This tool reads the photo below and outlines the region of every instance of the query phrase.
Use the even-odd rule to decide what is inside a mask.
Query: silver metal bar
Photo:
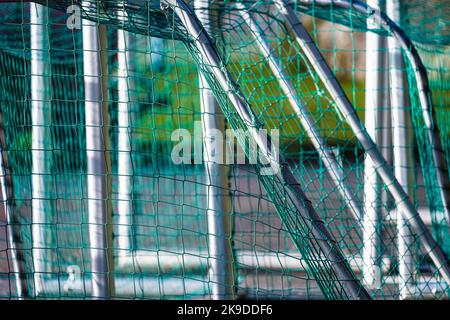
[[[366,157],[364,161],[364,197],[363,238],[363,261],[364,259],[363,272],[364,280],[367,285],[374,288],[380,288],[382,275],[380,262],[380,246],[381,242],[380,227],[382,199],[381,196],[382,191],[378,175],[376,173],[376,165],[370,157]],[[376,145],[382,145],[383,137],[383,130],[381,129],[384,125],[383,120],[384,111],[382,107],[384,104],[385,73],[381,70],[385,67],[385,59],[387,56],[383,50],[386,44],[385,39],[374,33],[366,32],[366,65],[365,98],[365,124],[368,135],[371,137]],[[379,6],[379,0],[367,0],[373,5]],[[374,27],[370,21],[368,21],[368,28]]]
[[[427,252],[439,270],[442,277],[450,284],[450,265],[444,253],[422,221],[418,213],[410,201],[407,195],[380,153],[376,145],[361,122],[355,110],[346,96],[339,83],[327,64],[319,50],[287,1],[283,0],[275,0],[286,15],[288,23],[290,24],[295,34],[297,41],[306,55],[308,59],[314,66],[319,76],[324,84],[335,99],[337,107],[344,118],[350,126],[368,155],[373,161],[379,175],[388,188],[396,202],[398,208],[415,232],[422,237],[423,244]],[[367,5],[363,4],[365,9],[367,10]],[[356,7],[352,1],[353,8]],[[334,3],[341,1],[332,1]]]
[[[209,251],[194,251],[178,252],[160,251],[154,252],[142,250],[137,250],[127,256],[121,258],[117,268],[122,273],[136,272],[134,270],[141,270],[142,272],[155,273],[178,274],[205,274],[208,269],[208,263]],[[289,270],[292,272],[309,272],[308,268],[300,263],[302,258],[299,252],[292,251],[284,252],[279,252],[235,250],[234,253],[235,262],[240,270],[252,270],[256,269],[264,270],[276,271]],[[353,271],[357,274],[361,273],[362,256],[358,255],[345,256]],[[383,272],[388,273],[391,267],[390,257],[384,255],[383,260]]]
[[[112,250],[112,215],[110,191],[110,171],[111,165],[109,155],[109,124],[107,90],[106,30],[104,26],[99,26],[94,22],[83,19],[83,48],[85,99],[85,108],[87,168],[87,184],[89,233],[92,280],[92,294],[94,298],[106,299],[114,295],[114,284],[112,280],[114,269]]]
[[[29,297],[28,288],[26,281],[26,271],[22,245],[21,244],[19,224],[15,217],[16,212],[14,192],[13,181],[9,164],[9,159],[6,147],[6,139],[3,124],[3,114],[0,108],[0,195],[4,208],[6,227],[7,247],[9,254],[9,258],[14,276],[16,288],[16,294],[18,299],[24,299]]]
[[[410,107],[407,95],[405,93],[408,89],[407,81],[405,73],[405,66],[401,50],[395,39],[391,37],[388,39],[389,49],[389,60],[390,82],[392,125],[393,132],[392,137],[393,141],[394,171],[396,177],[403,188],[408,194],[410,198],[413,196],[414,172],[413,137],[411,119],[409,111]],[[412,249],[414,240],[407,223],[401,214],[397,214],[397,227],[398,254],[399,266],[399,295],[400,299],[408,299],[411,295],[411,288],[414,282],[414,278],[415,270]],[[391,0],[386,3],[386,11],[392,20],[398,23],[400,20],[400,1],[396,0]]]
[[[42,289],[42,280],[51,273],[53,254],[52,248],[55,228],[52,228],[51,171],[52,154],[51,145],[51,104],[50,85],[51,70],[49,53],[48,8],[39,4],[30,4],[30,39],[31,61],[31,91],[32,139],[32,228],[34,291],[37,296]]]
[[[357,11],[368,16],[375,21],[398,41],[398,44],[403,50],[412,66],[417,84],[418,93],[422,110],[422,114],[430,146],[432,150],[432,155],[438,184],[443,205],[443,209],[446,215],[447,223],[450,223],[450,181],[449,172],[442,143],[441,137],[437,122],[435,111],[432,107],[431,92],[428,79],[427,72],[415,47],[403,30],[385,14],[376,9],[372,8],[365,3],[357,0],[298,0],[298,4],[304,4],[318,6],[328,6],[332,5],[337,8],[349,9]]]
[[[448,299],[449,296],[448,291],[449,288],[447,283],[445,281],[441,281],[429,276],[423,276],[418,276],[415,282],[409,285],[407,294],[401,292],[401,289],[398,294],[400,299]],[[394,276],[390,275],[385,277],[382,282],[386,285],[398,285],[403,282],[400,276]]]
[[[231,218],[231,202],[228,189],[229,184],[228,179],[229,171],[226,165],[217,163],[214,161],[216,153],[224,154],[218,149],[224,147],[215,140],[215,132],[218,130],[223,133],[225,132],[225,121],[224,116],[209,86],[202,73],[199,71],[199,87],[204,151],[203,152],[203,160],[205,165],[207,204],[208,242],[209,256],[208,261],[210,266],[208,272],[211,285],[211,296],[214,300],[235,298],[234,287],[233,252],[231,238],[232,219]],[[206,32],[209,32],[209,26],[211,22],[211,13],[209,7],[209,1],[201,0],[195,0],[194,7],[198,8],[197,15],[204,27]]]
[[[278,179],[286,185],[286,197],[292,201],[299,216],[293,218],[307,220],[311,238],[315,239],[315,243],[320,251],[326,253],[327,259],[331,265],[346,294],[353,299],[370,299],[369,294],[359,283],[341,252],[329,233],[319,215],[317,214],[290,170],[287,163],[273,146],[270,138],[261,133],[254,121],[255,117],[249,104],[244,100],[232,76],[222,67],[223,65],[208,35],[202,27],[191,9],[182,0],[163,0],[162,2],[172,8],[175,13],[186,28],[194,42],[193,44],[204,62],[221,88],[246,126],[249,133],[259,148],[266,163],[270,164],[271,168],[279,168],[275,173]],[[318,282],[320,286],[324,285],[325,279]],[[292,230],[293,234],[298,234],[297,230]],[[296,236],[292,239],[297,242]],[[305,260],[308,265],[311,261]],[[330,285],[336,285],[333,283],[326,283]]]
[[[207,297],[209,293],[206,277],[201,276],[192,276],[185,278],[178,276],[169,276],[166,278],[146,276],[144,277],[118,277],[115,279],[116,293],[119,298],[132,298],[137,299],[148,298]],[[92,294],[92,283],[89,277],[82,277],[76,274],[65,279],[61,278],[46,280],[44,283],[44,291],[46,295],[71,298],[84,298]],[[431,299],[436,298],[436,293],[442,298],[448,298],[447,285],[445,282],[440,282],[432,278],[423,276],[418,278],[417,282],[411,289],[409,298],[415,299],[419,298],[424,299]],[[398,283],[398,276],[387,276],[384,280],[384,284],[395,285]],[[246,279],[247,275],[243,277],[240,287],[245,290]]]
[[[184,298],[207,297],[208,291],[207,279],[202,276],[194,276],[187,278],[180,276],[169,276],[165,277],[157,276],[143,276],[132,275],[128,276],[117,277],[114,281],[114,285],[116,289],[116,297],[119,299],[129,298],[136,299],[153,298],[166,299],[183,297]],[[58,278],[44,281],[44,293],[50,297],[55,296],[65,298],[77,298],[84,299],[88,296],[94,295],[93,280],[88,276],[83,276],[74,274],[72,279]]]
[[[117,76],[118,104],[118,189],[118,229],[117,240],[119,255],[118,260],[123,255],[128,255],[133,248],[133,237],[132,233],[133,219],[133,205],[132,201],[133,183],[132,179],[133,171],[131,152],[132,118],[132,106],[131,93],[135,86],[133,77],[135,60],[132,51],[135,50],[135,36],[119,28],[117,32],[118,50],[117,58],[118,62]],[[119,12],[120,18],[124,21],[127,13],[124,10]]]
[[[429,228],[432,226],[433,220],[433,216],[437,218],[438,219],[445,219],[445,214],[441,211],[434,212],[430,212],[428,207],[419,207],[418,209],[419,215],[420,213],[421,218],[424,222]],[[388,212],[387,212],[385,217],[386,223],[389,223],[396,224],[398,219],[399,215],[402,215],[395,209],[392,210]]]
[[[249,13],[245,5],[237,2],[236,6],[244,21],[249,27],[253,36],[265,58],[268,62],[272,72],[276,77],[281,88],[288,100],[292,108],[299,118],[302,125],[324,164],[329,174],[344,200],[348,206],[356,221],[359,223],[362,211],[359,205],[354,198],[356,193],[349,190],[346,185],[345,180],[342,174],[342,169],[337,161],[332,148],[328,147],[321,137],[315,126],[315,122],[306,109],[299,100],[296,94],[292,84],[285,75],[282,68],[277,62],[272,52],[273,50],[264,38],[263,32]]]

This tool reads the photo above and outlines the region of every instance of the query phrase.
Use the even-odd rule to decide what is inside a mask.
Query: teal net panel
[[[83,1],[97,5],[98,10],[83,4],[81,16],[107,27],[107,70],[102,70],[108,84],[103,106],[108,108],[109,122],[104,124],[110,143],[104,152],[110,159],[109,175],[111,186],[108,198],[112,208],[113,249],[116,290],[112,298],[137,299],[151,298],[210,299],[213,282],[208,273],[211,256],[208,237],[207,200],[208,175],[203,164],[186,163],[178,165],[171,160],[175,143],[171,138],[174,130],[183,129],[193,134],[201,122],[199,70],[203,71],[225,115],[227,128],[236,130],[245,128],[206,62],[202,60],[184,26],[171,10],[162,10],[158,1]],[[49,164],[43,178],[47,183],[46,210],[47,222],[43,224],[46,246],[42,252],[44,271],[36,271],[36,248],[33,243],[33,200],[33,128],[31,72],[30,13],[37,4],[1,3],[0,32],[0,99],[6,145],[14,189],[16,228],[19,232],[28,292],[32,298],[92,298],[89,227],[84,70],[82,29],[67,29],[67,7],[80,1],[49,1],[46,25],[49,35],[49,46],[44,58],[50,67],[48,105],[51,116],[48,123],[49,136],[45,144]],[[316,244],[320,241],[308,232],[309,222],[299,218],[283,183],[275,177],[262,175],[259,166],[250,165],[230,163],[224,196],[231,205],[230,212],[218,212],[232,219],[234,286],[236,297],[282,299],[350,298],[343,289],[348,279],[340,279],[333,271],[333,260],[323,255]],[[266,128],[279,130],[280,150],[312,205],[321,217],[357,279],[365,285],[363,271],[363,234],[360,219],[354,217],[333,181],[269,66],[233,1],[211,1],[209,8],[214,15],[207,27],[226,68],[251,106],[257,121]],[[240,1],[251,8],[254,16],[302,104],[311,115],[320,135],[339,160],[343,180],[360,206],[364,205],[364,185],[368,177],[364,171],[365,152],[353,132],[334,108],[335,102],[298,46],[286,21],[272,1]],[[367,20],[371,17],[355,10],[298,1],[292,4],[337,77],[361,119],[365,119],[365,38],[368,33]],[[448,8],[438,1],[403,1],[401,25],[417,47],[427,69],[439,126],[449,165],[450,147],[448,86],[449,68]],[[416,208],[429,210],[429,228],[446,253],[450,253],[448,223],[440,213],[442,206],[434,179],[413,71],[407,63],[415,142],[413,146],[416,156],[413,202]],[[127,29],[131,37],[125,50],[134,57],[128,62],[129,110],[127,132],[130,143],[131,170],[130,225],[123,225],[120,220],[119,155],[119,99],[118,30]],[[378,287],[368,289],[372,298],[397,299],[404,283],[398,276],[399,262],[394,202],[388,194],[386,184],[380,183],[379,191],[382,196],[379,225],[381,281]],[[414,279],[409,279],[412,298],[445,298],[449,288],[421,245],[420,235],[413,233],[410,250],[414,257]],[[0,221],[0,298],[17,298],[17,293],[5,220]],[[123,249],[119,241],[124,226],[130,233],[130,247]],[[43,277],[44,289],[37,293],[36,275]],[[371,30],[386,38],[390,35],[380,28]],[[384,152],[391,147],[379,146]]]

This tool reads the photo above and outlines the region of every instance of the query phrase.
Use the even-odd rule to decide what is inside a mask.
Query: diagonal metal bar
[[[354,200],[355,194],[350,191],[346,185],[340,165],[339,165],[331,148],[324,142],[315,126],[314,121],[306,109],[299,100],[295,93],[295,89],[284,73],[282,68],[277,62],[272,49],[265,39],[262,31],[243,3],[238,3],[236,6],[243,19],[248,26],[260,49],[266,58],[273,73],[276,77],[283,92],[287,97],[290,104],[300,120],[302,125],[324,164],[335,185],[338,189],[349,208],[355,219],[359,222],[362,216],[360,205]]]
[[[237,113],[245,124],[251,136],[259,147],[264,158],[273,168],[280,168],[276,173],[277,178],[285,184],[287,194],[293,202],[299,216],[293,219],[301,218],[307,222],[311,238],[316,239],[320,250],[328,258],[337,277],[344,287],[345,294],[354,299],[370,299],[369,295],[352,272],[349,265],[319,216],[314,209],[282,156],[278,155],[269,137],[263,135],[253,119],[255,118],[251,107],[244,99],[232,77],[225,68],[211,40],[191,9],[181,0],[161,0],[163,5],[171,8],[181,21],[194,42],[193,44],[215,79],[219,83],[221,88],[228,98]],[[320,287],[325,292],[323,281],[317,281]],[[306,261],[307,264],[319,263],[320,261]],[[291,230],[292,234],[296,234],[298,230]],[[298,241],[294,236],[294,243]],[[314,268],[321,268],[316,264]],[[289,223],[285,224],[290,227]]]
[[[450,180],[449,171],[445,157],[440,131],[437,125],[436,113],[432,106],[431,93],[426,69],[414,45],[402,29],[384,13],[367,5],[366,3],[356,0],[298,0],[298,3],[319,7],[330,6],[349,10],[353,10],[368,16],[381,26],[380,27],[389,32],[396,40],[411,64],[416,79],[418,92],[425,128],[432,151],[432,156],[434,164],[436,177],[442,202],[444,212],[448,223],[450,224]],[[295,2],[284,0],[275,0],[277,4],[283,3],[283,7],[290,8],[290,4]]]
[[[425,248],[441,274],[445,281],[450,284],[450,264],[446,256],[440,247],[436,242],[410,201],[406,193],[394,175],[392,170],[382,156],[373,140],[368,134],[365,128],[336,78],[324,59],[320,51],[290,5],[288,1],[284,0],[274,0],[285,15],[288,22],[292,28],[298,43],[313,66],[324,84],[335,99],[338,109],[352,129],[365,150],[374,163],[378,173],[388,188],[395,200],[398,208],[410,225],[422,239]],[[333,1],[333,4],[338,3],[343,3],[343,1]],[[421,103],[429,104],[427,99]],[[367,9],[365,3],[363,7]],[[437,126],[433,128],[437,131]]]

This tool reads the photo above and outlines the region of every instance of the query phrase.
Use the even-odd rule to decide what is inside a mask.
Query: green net
[[[86,130],[85,66],[82,29],[68,29],[68,19],[78,7],[82,17],[106,27],[105,68],[101,70],[105,92],[100,104],[108,113],[109,122],[101,124],[107,146],[101,152],[110,164],[106,171],[111,184],[107,197],[100,200],[111,205],[113,242],[112,247],[115,287],[113,298],[181,298],[210,299],[216,281],[210,274],[212,254],[208,215],[211,179],[216,173],[190,158],[188,163],[177,164],[173,162],[174,133],[177,129],[186,130],[193,136],[202,131],[201,84],[198,74],[202,71],[225,116],[227,128],[232,129],[249,159],[252,151],[247,124],[235,110],[229,95],[215,75],[210,61],[205,60],[179,16],[159,1],[40,1],[45,7],[32,3],[0,3],[3,14],[0,20],[0,100],[6,151],[13,185],[15,228],[19,235],[27,292],[33,298],[93,298],[91,280],[94,274],[91,254],[89,194]],[[233,224],[231,236],[233,272],[231,285],[237,297],[288,299],[349,299],[348,284],[353,279],[341,277],[336,270],[336,259],[322,248],[322,242],[339,248],[354,276],[374,298],[387,299],[402,297],[405,290],[414,298],[447,298],[448,287],[438,271],[443,266],[433,264],[422,245],[421,234],[411,229],[407,250],[412,257],[410,278],[402,278],[399,271],[406,258],[398,254],[399,239],[395,204],[383,183],[373,186],[381,199],[376,208],[380,218],[374,231],[362,230],[362,217],[355,217],[330,174],[274,73],[234,1],[199,1],[194,11],[200,16],[207,10],[211,13],[205,26],[229,75],[237,83],[234,89],[252,109],[252,126],[278,130],[280,152],[286,160],[282,167],[292,173],[331,236],[313,234],[313,222],[300,215],[289,185],[276,175],[264,175],[261,164],[229,164],[220,195],[231,207],[215,213]],[[360,208],[364,208],[368,177],[365,168],[366,154],[355,134],[335,108],[335,98],[326,89],[313,66],[300,48],[285,17],[272,1],[239,1],[249,7],[286,78],[293,85],[297,98],[310,115],[321,138],[337,159],[342,180]],[[383,28],[367,26],[372,14],[313,1],[293,1],[292,6],[314,39],[361,119],[370,122],[365,114],[366,96],[366,36],[374,31],[385,39],[390,35]],[[414,42],[427,69],[436,113],[447,161],[450,166],[450,144],[448,87],[449,67],[449,6],[441,1],[402,1],[400,25]],[[414,71],[406,59],[406,71],[414,134],[414,158],[411,170],[415,171],[411,197],[443,250],[450,254],[448,223],[443,214],[431,154],[423,121]],[[47,65],[46,84],[48,91],[42,109],[46,123],[37,123],[33,108],[32,56],[31,19],[32,9],[46,16],[40,23],[48,33],[42,61]],[[2,221],[0,232],[0,298],[16,298],[18,294],[6,220]],[[378,255],[373,262],[363,259],[365,232],[379,239]],[[367,285],[363,269],[375,263],[380,269],[379,283]],[[124,34],[119,30],[126,30],[127,74],[121,73],[119,39]],[[124,76],[127,82],[127,114],[124,128],[121,94]],[[121,168],[124,136],[129,145],[125,151],[130,157],[128,172]],[[391,162],[390,139],[388,132],[385,141],[378,146]],[[35,150],[35,132],[44,132],[44,150]],[[37,174],[35,167],[39,155],[45,162],[45,171]],[[130,192],[124,199],[121,182],[126,175]],[[45,187],[45,193],[36,195],[36,175]],[[378,124],[377,130],[387,131],[392,124],[388,121]],[[35,221],[38,205],[45,220]],[[379,71],[383,77],[391,67],[386,64]],[[379,108],[390,110],[388,98]],[[389,83],[385,82],[382,90],[388,92]],[[193,9],[195,1],[186,1]]]

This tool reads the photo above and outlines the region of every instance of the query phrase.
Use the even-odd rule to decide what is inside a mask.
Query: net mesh
[[[33,128],[31,66],[30,11],[40,8],[34,3],[0,3],[3,14],[0,18],[0,96],[5,143],[14,189],[16,226],[19,231],[28,291],[33,298],[90,298],[91,260],[90,256],[87,163],[83,36],[81,29],[68,29],[69,5],[78,5],[82,17],[107,27],[107,70],[101,70],[107,81],[107,95],[103,101],[109,112],[109,123],[103,123],[110,140],[110,147],[102,151],[112,159],[108,174],[112,182],[109,197],[113,214],[115,298],[183,298],[210,299],[214,282],[207,270],[210,253],[207,213],[209,176],[203,164],[175,164],[172,160],[174,131],[181,128],[193,134],[201,127],[200,88],[198,73],[202,71],[225,116],[228,128],[233,129],[240,144],[246,146],[245,124],[234,109],[229,97],[196,47],[196,42],[173,10],[161,8],[160,1],[42,1],[48,18],[42,22],[49,35],[44,58],[49,67],[47,75],[49,90],[45,107],[51,116],[42,127],[48,130],[45,147],[48,170],[40,175],[47,187],[44,199],[46,221],[41,228],[45,245],[36,255],[33,213],[36,197],[33,193]],[[216,212],[232,219],[234,286],[237,296],[248,298],[322,298],[349,299],[346,287],[350,279],[342,279],[335,272],[333,259],[320,249],[319,243],[328,239],[311,235],[311,222],[300,217],[285,182],[275,176],[262,174],[260,165],[251,165],[228,164],[228,183],[223,194],[232,207],[228,212]],[[364,284],[362,252],[364,248],[361,221],[353,216],[279,84],[258,44],[233,1],[209,1],[195,8],[198,15],[208,9],[212,14],[206,26],[226,69],[236,82],[239,93],[253,110],[255,125],[279,130],[279,149],[287,161],[285,165],[293,174],[333,238],[331,244],[339,247],[356,278]],[[239,1],[248,6],[302,104],[311,116],[321,137],[338,159],[343,180],[360,206],[364,207],[364,186],[368,178],[364,170],[365,153],[355,134],[336,111],[334,100],[301,50],[284,18],[272,1]],[[291,2],[334,72],[361,119],[365,120],[365,42],[370,14],[307,1]],[[428,72],[435,111],[449,165],[450,145],[448,86],[449,62],[448,6],[440,1],[403,1],[401,26],[417,47]],[[421,245],[421,237],[412,230],[409,251],[413,257],[411,279],[400,279],[395,204],[388,194],[386,185],[380,183],[379,192],[383,194],[379,210],[381,218],[375,234],[381,239],[378,259],[382,274],[379,284],[368,291],[373,298],[387,299],[398,298],[405,285],[414,298],[447,297],[448,287]],[[417,209],[428,208],[429,226],[444,251],[450,254],[449,229],[442,210],[420,107],[413,68],[406,64],[415,141],[411,147],[417,155],[412,198]],[[129,91],[127,136],[130,144],[131,169],[129,206],[132,224],[123,226],[120,219],[121,198],[119,161],[121,132],[119,121],[120,87],[118,30],[129,31],[125,49],[132,58],[127,61]],[[15,298],[17,293],[5,219],[0,232],[0,298]],[[131,234],[131,245],[124,250],[120,243],[122,226]],[[385,37],[390,36],[386,31],[371,27],[370,31]],[[39,292],[35,275],[43,278],[44,288]],[[390,158],[388,141],[379,147]],[[379,130],[389,129],[390,122],[379,125]],[[35,270],[38,258],[45,270]],[[387,101],[380,109],[390,109]],[[379,70],[381,76],[390,66]]]

